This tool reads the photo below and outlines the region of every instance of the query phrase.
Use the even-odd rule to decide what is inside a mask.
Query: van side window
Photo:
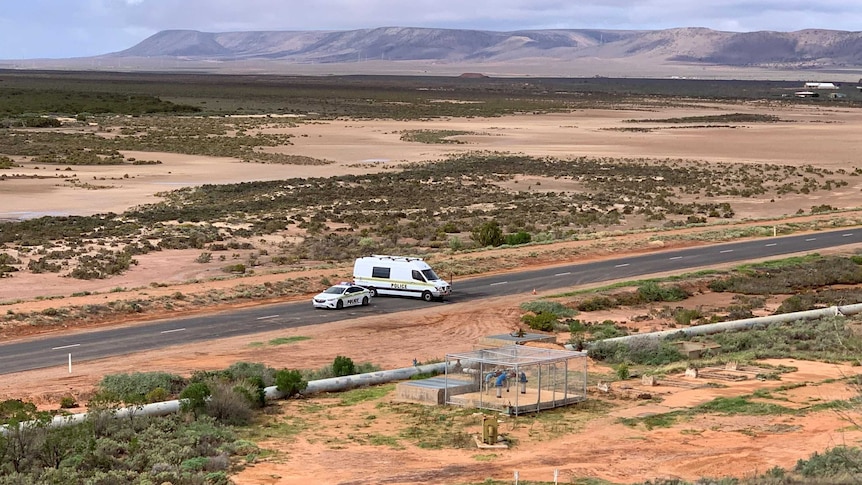
[[[382,278],[386,279],[390,278],[390,267],[372,267],[372,278]]]
[[[412,279],[418,281],[425,282],[425,278],[423,277],[421,272],[417,270],[412,270]]]

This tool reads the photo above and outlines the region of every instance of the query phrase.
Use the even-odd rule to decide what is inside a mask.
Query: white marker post
[[[553,477],[554,479],[554,485],[558,485],[559,470],[555,468]]]
[[[518,485],[519,481],[519,473],[518,471],[514,471],[514,481],[515,485]]]
[[[72,355],[70,352],[68,355],[68,370],[71,375],[72,372]]]

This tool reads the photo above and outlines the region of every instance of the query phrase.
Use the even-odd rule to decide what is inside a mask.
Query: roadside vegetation
[[[275,386],[282,396],[288,398],[301,395],[308,385],[303,373],[317,379],[327,375],[345,376],[379,369],[368,363],[356,364],[349,357],[339,356],[326,368],[313,371],[277,370],[258,363],[238,362],[223,370],[197,372],[187,378],[163,372],[142,372],[104,376],[95,394],[88,396],[63,396],[56,411],[39,411],[34,404],[19,400],[0,401],[0,426],[5,426],[5,433],[0,433],[0,484],[89,483],[125,483],[134,484],[161,483],[222,485],[232,483],[230,476],[268,452],[244,438],[253,435],[254,428],[273,419],[267,416],[274,405],[265,399],[264,387]],[[181,399],[181,413],[174,415],[151,417],[135,411],[136,407],[172,399]],[[50,426],[52,418],[69,414],[67,410],[86,404],[87,417],[81,421],[59,427]],[[369,393],[367,389],[344,394],[344,406],[363,401],[358,396]],[[124,418],[116,418],[113,413],[131,407],[132,411]],[[379,393],[370,393],[366,399],[379,397]],[[77,402],[86,397],[87,403]]]

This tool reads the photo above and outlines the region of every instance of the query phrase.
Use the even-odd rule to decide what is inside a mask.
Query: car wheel
[[[343,303],[340,299],[336,304],[336,309],[342,309],[343,307]]]
[[[369,303],[369,299],[366,295],[366,297],[363,297],[362,302],[362,306],[367,306]]]
[[[427,302],[431,302],[433,299],[433,295],[428,291],[424,291],[422,294],[422,299]]]
[[[372,298],[373,297],[377,297],[378,296],[378,292],[377,292],[376,288],[372,287],[370,287],[368,288],[371,293]]]

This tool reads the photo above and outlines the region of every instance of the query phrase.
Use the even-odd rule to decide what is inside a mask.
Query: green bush
[[[805,477],[812,478],[825,478],[839,476],[846,476],[855,477],[854,483],[858,483],[862,478],[862,449],[840,445],[821,453],[816,452],[807,460],[799,459],[794,470]]]
[[[352,359],[344,356],[338,355],[334,360],[332,366],[333,373],[336,377],[340,377],[352,375],[356,374],[356,367]]]
[[[145,401],[148,403],[153,403],[166,401],[168,399],[169,395],[168,391],[163,388],[159,387],[152,390],[145,395]]]
[[[703,312],[699,309],[694,309],[678,308],[674,310],[673,317],[676,323],[682,325],[689,325],[695,320],[699,319],[703,317]]]
[[[283,369],[276,372],[275,379],[278,391],[284,394],[288,398],[298,394],[307,388],[308,382],[303,379],[302,374],[296,370]]]
[[[144,401],[147,395],[156,389],[164,389],[172,393],[177,391],[185,385],[184,379],[179,376],[163,372],[138,372],[129,374],[114,374],[105,376],[99,383],[99,390],[117,396],[125,402],[132,403]]]
[[[535,314],[527,314],[522,316],[522,321],[532,329],[536,330],[549,332],[554,331],[559,320],[559,317],[553,313],[540,312]]]
[[[592,340],[600,340],[629,335],[626,329],[609,320],[603,321],[605,322],[597,323],[587,324],[587,330]]]
[[[641,301],[646,302],[671,302],[684,300],[690,296],[688,292],[677,286],[663,287],[655,282],[645,282],[638,287],[637,294]]]
[[[182,402],[181,406],[184,411],[192,412],[196,416],[205,411],[208,399],[212,393],[210,386],[203,382],[193,382],[180,392],[180,398]]]
[[[246,266],[240,262],[236,264],[230,265],[223,267],[223,271],[227,273],[237,273],[242,274],[246,272]]]
[[[616,377],[620,380],[627,380],[630,376],[630,372],[628,364],[624,362],[618,364],[615,370]]]
[[[512,246],[526,244],[531,242],[531,234],[527,232],[523,231],[516,232],[518,233],[510,234],[505,236],[505,244]]]
[[[494,246],[493,247],[502,245],[504,241],[502,230],[496,220],[490,220],[478,226],[472,231],[472,240],[482,247]]]
[[[605,310],[614,308],[618,305],[616,301],[606,296],[596,296],[578,303],[577,308],[579,311],[588,312]]]
[[[649,338],[638,338],[627,343],[619,342],[613,343],[599,342],[589,349],[588,353],[591,358],[613,364],[624,363],[628,362],[640,365],[658,366],[680,361],[684,359],[677,346],[667,341]]]
[[[261,363],[253,363],[240,361],[233,364],[227,368],[225,372],[228,378],[232,381],[238,381],[246,379],[259,379],[266,386],[274,385],[275,381],[274,377],[276,370]]]
[[[522,310],[535,313],[547,313],[555,315],[560,318],[575,316],[576,312],[572,309],[560,303],[546,300],[536,300],[523,303],[519,306]]]

